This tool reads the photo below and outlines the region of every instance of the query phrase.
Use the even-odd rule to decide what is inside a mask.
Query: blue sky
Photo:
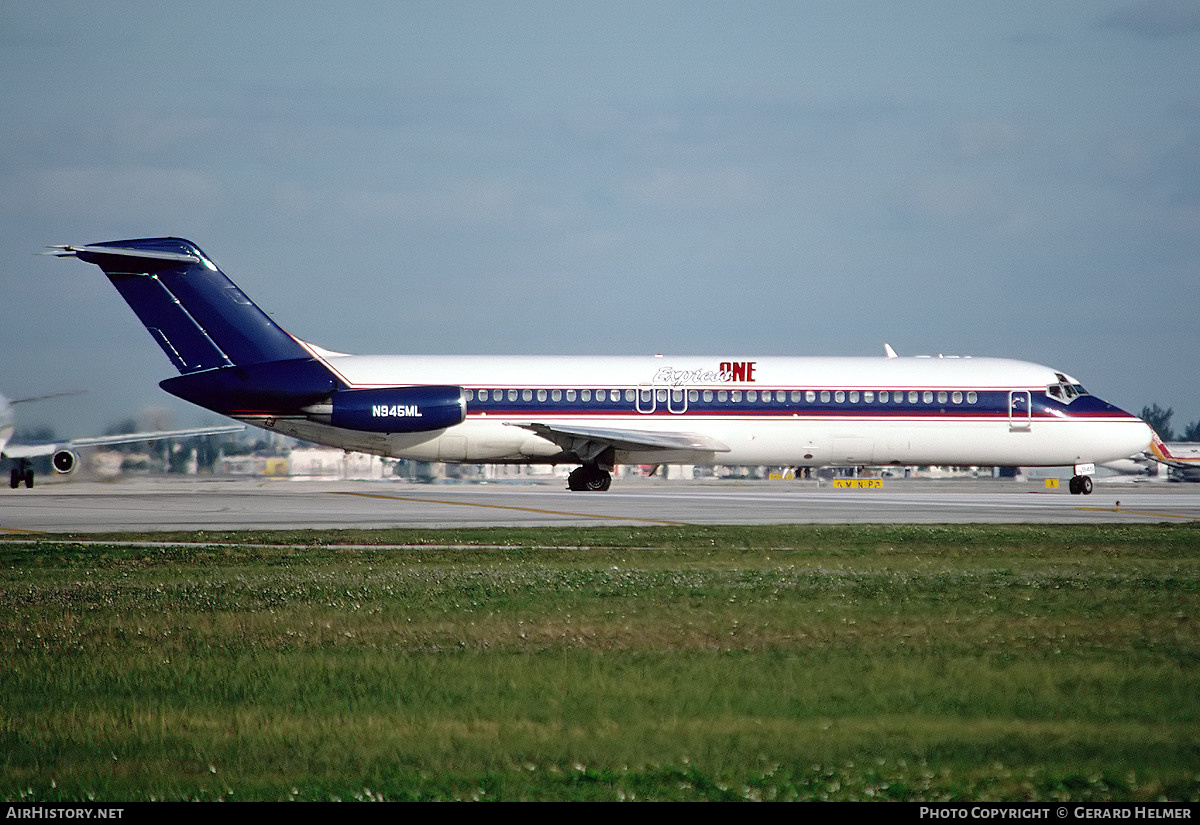
[[[213,419],[157,389],[171,366],[97,268],[35,255],[44,245],[170,234],[191,238],[288,331],[328,348],[352,352],[878,354],[886,341],[903,354],[999,355],[1033,360],[1069,372],[1100,396],[1136,412],[1149,403],[1175,408],[1175,426],[1199,419],[1197,277],[1200,273],[1200,1],[731,3],[463,2],[6,2],[0,4],[0,364],[0,392],[13,397],[84,388],[88,394],[21,408],[22,421],[78,435],[154,408],[180,426]]]

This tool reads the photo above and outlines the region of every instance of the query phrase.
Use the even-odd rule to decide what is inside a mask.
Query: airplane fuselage
[[[1067,465],[1126,457],[1145,449],[1151,436],[1144,422],[1088,394],[1075,391],[1076,383],[1048,367],[1018,361],[988,358],[914,358],[458,356],[366,356],[325,354],[313,349],[318,358],[346,387],[365,390],[449,384],[464,388],[465,418],[461,423],[431,431],[407,432],[399,420],[422,415],[418,405],[372,404],[373,417],[396,419],[398,432],[388,432],[385,419],[377,431],[347,430],[301,416],[232,410],[223,411],[246,422],[317,443],[381,455],[429,461],[568,463],[576,459],[530,426],[704,434],[696,449],[616,449],[614,458],[621,463],[743,464],[788,466],[899,464]]]

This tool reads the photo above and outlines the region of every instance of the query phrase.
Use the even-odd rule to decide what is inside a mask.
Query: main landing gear
[[[27,489],[34,487],[34,471],[30,462],[26,459],[18,459],[10,473],[10,489],[17,489],[23,482]]]
[[[572,491],[607,491],[611,484],[611,473],[595,464],[585,464],[571,472],[568,476],[568,489]]]
[[[1071,494],[1075,494],[1090,495],[1093,490],[1093,483],[1090,476],[1077,475],[1070,479],[1068,487]]]

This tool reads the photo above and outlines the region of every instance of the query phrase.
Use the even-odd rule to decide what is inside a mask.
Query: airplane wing
[[[582,427],[560,424],[531,423],[514,425],[531,431],[576,455],[585,462],[594,459],[609,447],[619,450],[634,451],[648,451],[661,450],[703,452],[730,452],[728,446],[710,437],[693,433]]]
[[[136,433],[106,436],[81,438],[59,442],[32,444],[5,444],[0,454],[0,458],[19,459],[50,455],[60,451],[137,442],[241,432],[245,429],[244,425],[224,425],[211,427]]]

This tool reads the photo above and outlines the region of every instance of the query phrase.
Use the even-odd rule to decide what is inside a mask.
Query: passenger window
[[[952,395],[952,400],[954,404],[961,404],[963,397],[961,391],[955,391]]]
[[[754,402],[758,400],[758,396],[756,391],[747,391],[746,397],[748,402]]]
[[[518,398],[518,393],[515,389],[510,389],[507,394],[509,402],[515,402]]]
[[[844,391],[836,391],[834,395],[834,399],[836,403],[843,403],[845,399],[845,395]]]
[[[937,394],[937,398],[938,402],[943,404],[947,402],[948,396],[945,391],[939,391]]]
[[[703,400],[706,402],[711,402],[713,399],[713,393],[711,390],[703,391]]]
[[[975,404],[977,401],[977,393],[974,391],[969,391],[967,394],[967,402],[970,404]]]
[[[849,392],[849,399],[850,403],[858,403],[859,399],[859,392],[855,391]]]
[[[813,403],[816,399],[816,395],[815,391],[810,390],[805,392],[805,399],[807,403]]]
[[[880,403],[884,404],[888,403],[889,399],[889,391],[881,391],[878,396]]]
[[[718,401],[723,403],[727,401],[728,395],[727,391],[721,390],[723,391],[718,391]]]
[[[531,401],[533,396],[531,389],[526,389],[521,391],[521,397],[523,401]]]
[[[919,396],[918,392],[914,391],[909,391],[907,397],[908,403],[913,404],[917,404]]]
[[[830,391],[820,391],[820,399],[822,403],[828,403],[830,399]]]
[[[572,389],[566,391],[566,399],[569,403],[575,401],[576,397],[576,391]]]
[[[933,393],[930,391],[925,391],[923,394],[923,401],[927,404],[932,403],[933,399]]]

